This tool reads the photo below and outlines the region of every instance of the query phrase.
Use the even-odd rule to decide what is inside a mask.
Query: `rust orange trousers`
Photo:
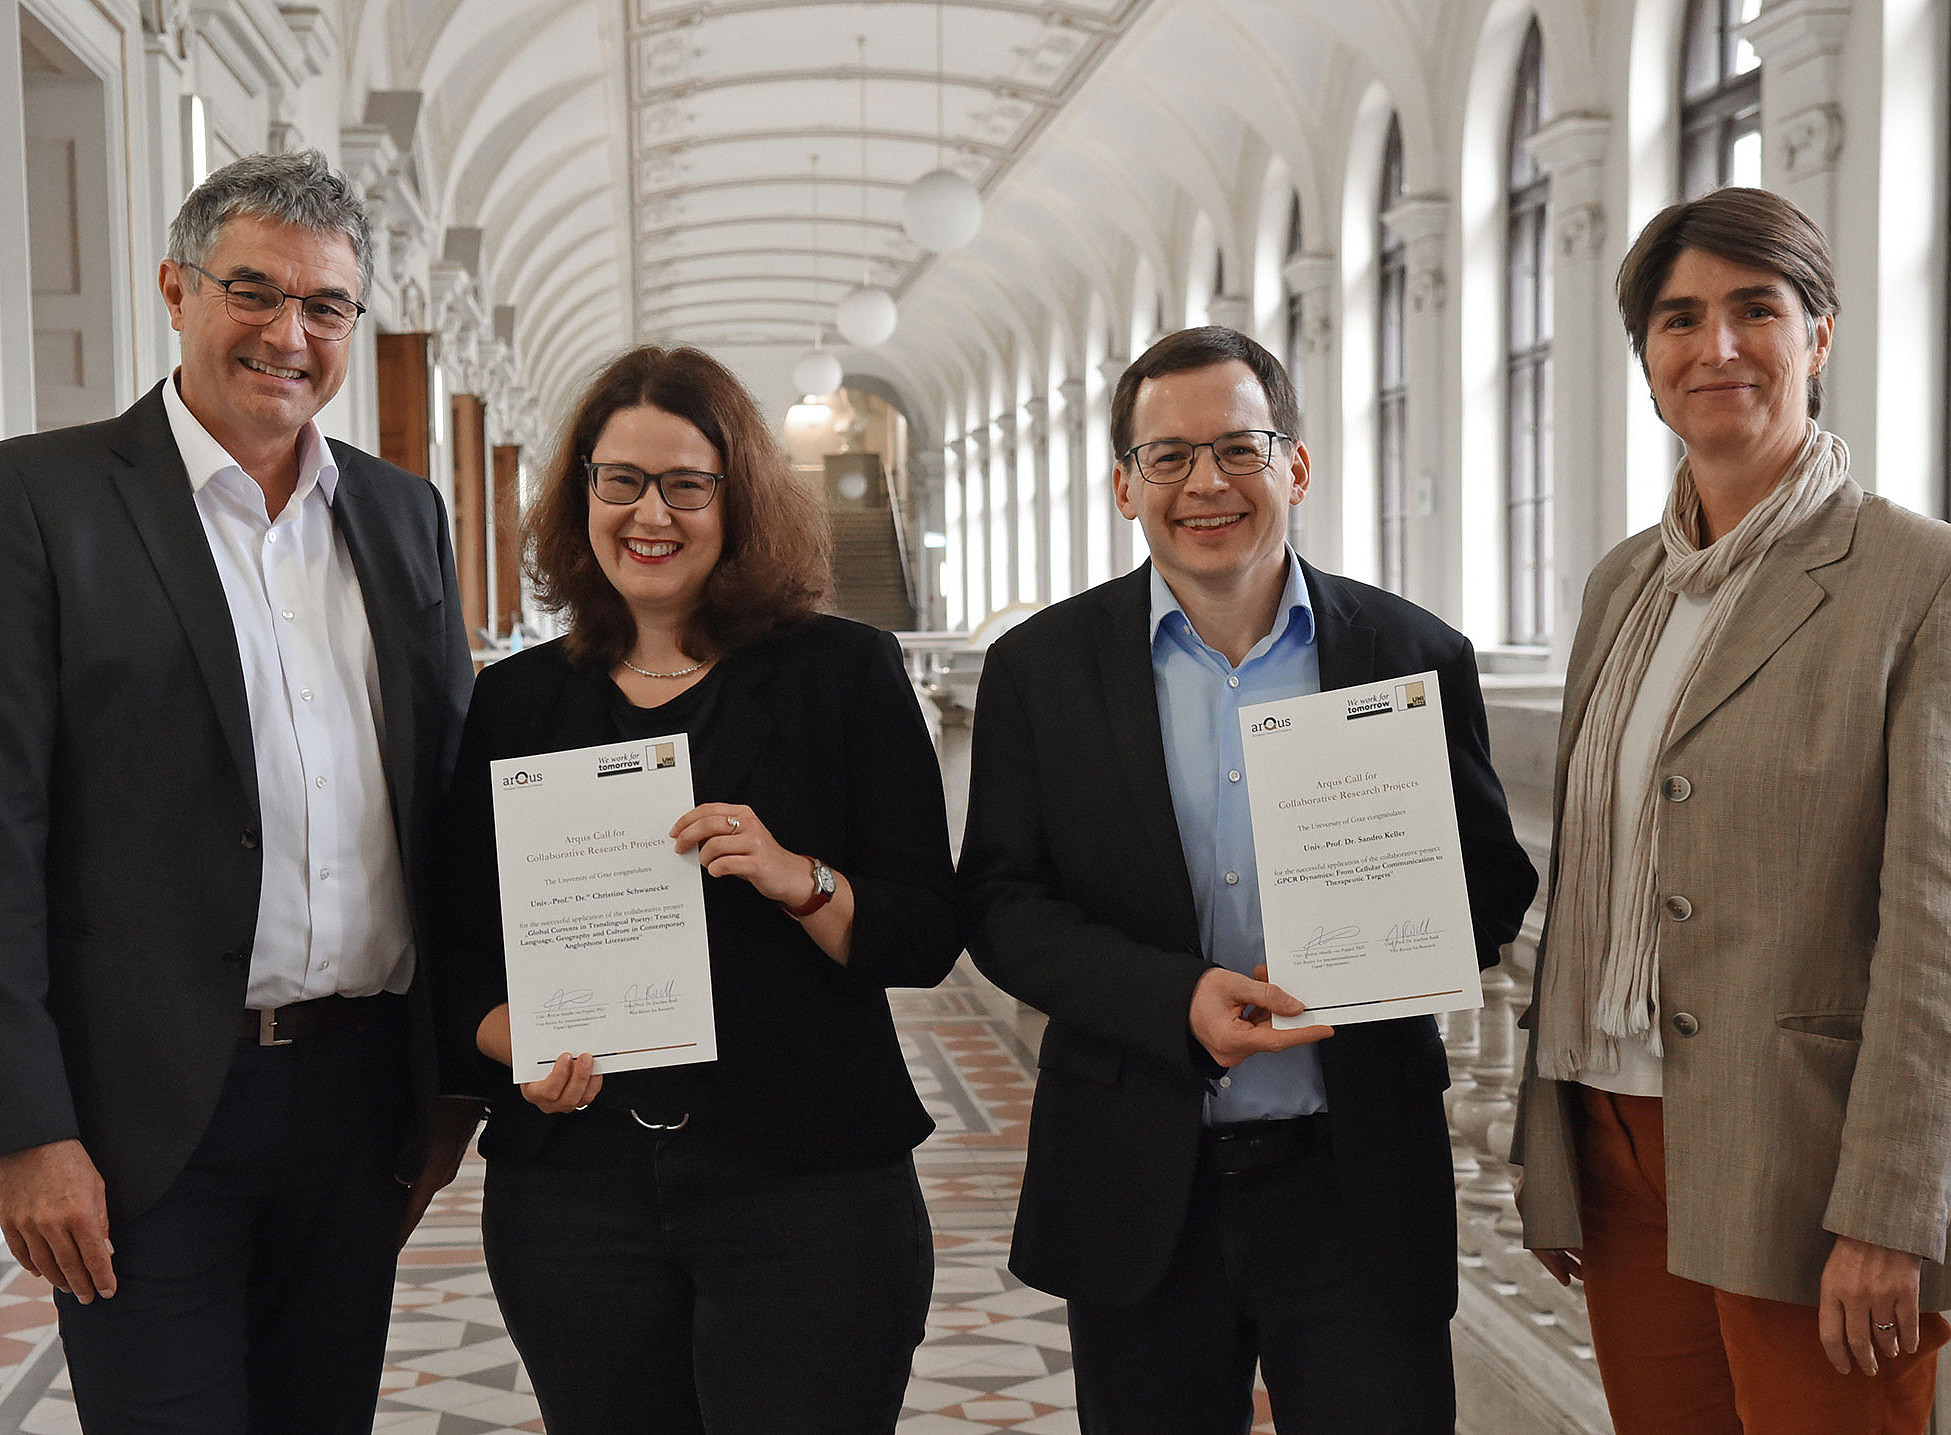
[[[1942,1314],[1923,1313],[1917,1354],[1881,1360],[1878,1376],[1836,1374],[1820,1345],[1817,1308],[1739,1295],[1675,1276],[1667,1270],[1667,1223],[1662,1104],[1659,1098],[1624,1096],[1583,1087],[1584,1119],[1580,1142],[1583,1271],[1596,1358],[1617,1435],[1925,1435],[1934,1393],[1936,1353],[1951,1334]]]

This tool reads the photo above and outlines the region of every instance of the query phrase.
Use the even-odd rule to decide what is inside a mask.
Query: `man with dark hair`
[[[356,192],[315,153],[249,157],[216,172],[190,195],[173,226],[159,284],[181,342],[181,368],[116,419],[0,443],[0,603],[11,625],[0,663],[0,1230],[19,1263],[53,1283],[80,1421],[88,1431],[350,1435],[371,1429],[399,1242],[457,1164],[475,1120],[472,1105],[437,1104],[424,954],[427,815],[450,767],[471,677],[445,515],[431,484],[320,435],[312,418],[340,387],[371,267],[369,231]]]
[[[1372,1435],[1449,1435],[1455,1422],[1448,1321],[1456,1306],[1455,1219],[1445,1116],[1446,1056],[1431,1017],[1278,1031],[1269,1014],[1298,1015],[1302,1004],[1267,981],[1238,712],[1242,706],[1434,669],[1438,672],[1475,937],[1483,966],[1514,936],[1536,886],[1491,767],[1473,651],[1463,636],[1405,600],[1304,564],[1286,543],[1288,509],[1302,501],[1310,478],[1290,381],[1267,350],[1232,330],[1205,328],[1167,336],[1121,377],[1112,404],[1117,504],[1149,541],[1149,564],[1030,618],[990,647],[980,684],[962,872],[976,962],[1001,987],[1048,1014],[1011,1265],[1024,1280],[1068,1299],[1081,1428],[1089,1435],[1245,1435],[1257,1360],[1281,1430]]]

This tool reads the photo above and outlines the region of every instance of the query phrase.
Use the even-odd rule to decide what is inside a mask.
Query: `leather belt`
[[[1217,1175],[1242,1175],[1288,1163],[1327,1148],[1329,1137],[1328,1118],[1325,1112],[1290,1118],[1216,1124],[1202,1129],[1200,1154],[1203,1166]]]
[[[240,1013],[237,1036],[263,1046],[280,1046],[336,1032],[367,1030],[403,1006],[404,998],[396,994],[382,993],[367,997],[327,996],[271,1009],[245,1009]]]

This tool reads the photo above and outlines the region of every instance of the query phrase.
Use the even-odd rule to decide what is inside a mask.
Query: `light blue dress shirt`
[[[1211,961],[1248,976],[1266,957],[1239,716],[1242,707],[1321,691],[1314,619],[1302,570],[1290,546],[1287,555],[1287,577],[1270,632],[1259,640],[1237,668],[1200,638],[1156,567],[1151,572],[1152,661],[1169,786],[1196,907],[1202,953]],[[1253,1055],[1210,1085],[1203,1118],[1208,1123],[1291,1117],[1326,1109],[1319,1055],[1311,1045]]]

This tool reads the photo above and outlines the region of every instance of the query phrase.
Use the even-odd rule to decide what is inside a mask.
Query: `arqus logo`
[[[520,770],[503,778],[501,784],[504,789],[540,785],[543,781],[543,774],[539,772],[530,772],[526,770]]]
[[[1269,716],[1251,725],[1248,731],[1252,734],[1260,734],[1277,732],[1292,727],[1292,719],[1287,717]]]

